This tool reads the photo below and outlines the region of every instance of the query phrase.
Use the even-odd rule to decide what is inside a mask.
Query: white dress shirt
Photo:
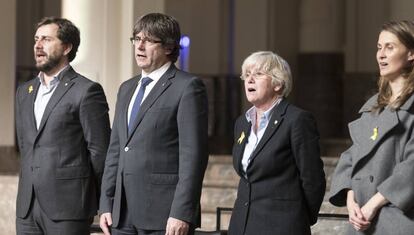
[[[148,77],[152,79],[152,82],[151,82],[146,86],[145,91],[141,104],[146,98],[155,85],[168,69],[170,67],[171,63],[172,62],[168,62],[156,70],[155,70],[150,73],[146,73],[142,70],[141,78]],[[141,86],[141,83],[142,79],[140,79],[132,97],[129,104],[127,117],[128,117],[127,123],[129,123],[130,119],[130,115],[132,110],[133,105],[139,90]]]

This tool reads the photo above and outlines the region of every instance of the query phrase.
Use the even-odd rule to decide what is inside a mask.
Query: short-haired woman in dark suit
[[[229,235],[283,235],[310,234],[310,226],[316,222],[319,209],[322,202],[325,190],[325,181],[322,162],[320,158],[319,143],[319,136],[314,118],[311,114],[291,104],[285,99],[292,88],[292,82],[290,70],[286,61],[275,53],[267,51],[253,53],[244,60],[242,67],[242,78],[244,82],[247,100],[254,106],[238,119],[235,124],[235,135],[233,151],[233,164],[236,171],[241,177],[238,188],[237,197],[231,219],[229,230]]]

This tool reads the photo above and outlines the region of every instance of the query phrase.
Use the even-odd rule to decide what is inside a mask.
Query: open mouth
[[[35,58],[44,58],[48,55],[46,53],[42,52],[36,52],[35,56],[37,57]]]
[[[248,88],[248,90],[247,88],[248,92],[255,92],[257,90],[253,88]]]

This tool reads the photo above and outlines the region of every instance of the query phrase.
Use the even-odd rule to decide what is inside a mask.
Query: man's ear
[[[173,48],[170,46],[166,46],[164,47],[165,51],[165,55],[169,56],[170,55],[172,54]]]
[[[69,54],[73,47],[72,44],[64,44],[64,49],[65,47],[64,54],[66,56]]]

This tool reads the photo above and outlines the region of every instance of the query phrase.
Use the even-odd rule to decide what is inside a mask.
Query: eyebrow
[[[45,35],[39,35],[41,36],[35,35],[34,38],[55,38],[53,36]]]
[[[381,46],[382,45],[386,46],[389,45],[394,45],[392,46],[398,45],[394,42],[385,42],[384,44],[378,43],[377,42],[377,46]]]

